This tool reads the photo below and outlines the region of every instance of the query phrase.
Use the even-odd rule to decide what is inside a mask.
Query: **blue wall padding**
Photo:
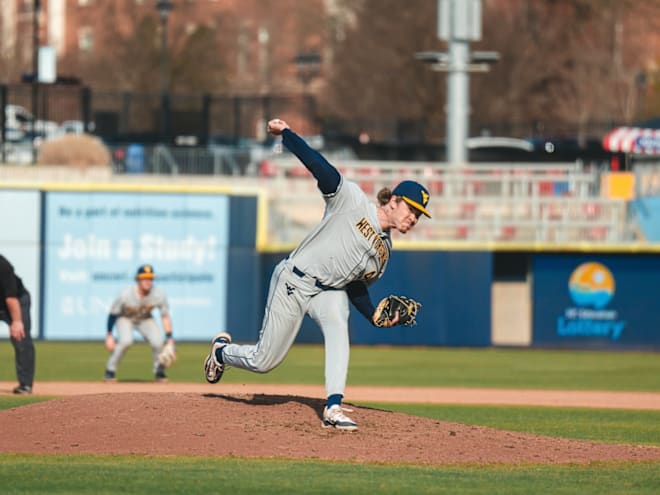
[[[352,344],[483,346],[490,345],[492,253],[482,252],[395,251],[383,278],[370,287],[370,294],[375,305],[381,298],[393,293],[410,296],[424,304],[418,315],[418,325],[414,327],[397,327],[386,329],[374,328],[355,308],[351,308],[349,324]],[[262,257],[262,278],[264,282],[260,312],[261,316],[273,267],[289,253],[268,253]],[[321,332],[313,321],[306,317],[297,339],[297,343],[322,343],[323,339]]]
[[[212,329],[212,332],[229,331],[235,341],[254,341],[257,337],[263,310],[263,303],[261,295],[261,289],[263,284],[260,266],[260,255],[255,251],[256,235],[257,201],[255,197],[231,196],[230,201],[230,241],[228,271],[227,310],[227,320],[225,328]]]

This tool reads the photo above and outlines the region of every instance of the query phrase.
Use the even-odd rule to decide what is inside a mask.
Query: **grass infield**
[[[634,391],[660,391],[660,361],[658,352],[613,352],[513,349],[489,349],[392,347],[369,347],[357,346],[352,348],[348,381],[350,385],[399,386],[441,386],[540,389]],[[36,380],[48,381],[71,380],[101,380],[108,355],[101,342],[36,342],[37,361]],[[323,384],[324,349],[318,345],[295,345],[281,365],[268,374],[256,374],[234,369],[224,374],[223,381],[229,383]],[[170,380],[177,382],[203,382],[202,367],[209,345],[198,343],[181,343],[177,345],[178,360],[168,373]],[[145,343],[136,343],[127,353],[119,368],[117,375],[120,380],[140,381],[152,379],[150,349]],[[0,346],[0,380],[14,380],[13,350],[8,343]]]
[[[444,421],[478,425],[507,430],[557,437],[618,443],[660,446],[660,411],[645,411],[606,409],[528,407],[439,405],[417,404],[386,404],[371,403],[363,405]]]

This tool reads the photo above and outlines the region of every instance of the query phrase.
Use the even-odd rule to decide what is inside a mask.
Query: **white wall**
[[[0,253],[8,259],[32,296],[32,309],[31,313],[32,325],[31,335],[36,338],[39,334],[39,325],[36,308],[39,308],[40,298],[39,289],[40,285],[39,246],[41,220],[40,195],[39,191],[14,191],[0,190]],[[8,326],[0,321],[0,338],[8,338]]]

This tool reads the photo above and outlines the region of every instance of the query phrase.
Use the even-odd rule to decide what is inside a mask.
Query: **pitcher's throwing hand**
[[[289,129],[289,125],[284,121],[280,119],[273,119],[268,122],[267,127],[267,131],[271,134],[278,136],[282,134],[285,129]]]

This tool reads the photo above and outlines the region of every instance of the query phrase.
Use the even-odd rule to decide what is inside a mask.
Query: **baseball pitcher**
[[[261,373],[268,372],[281,363],[295,339],[305,314],[309,314],[322,329],[325,345],[325,375],[327,402],[323,412],[323,426],[352,431],[357,429],[357,423],[347,416],[341,406],[345,389],[349,358],[349,337],[348,333],[349,301],[374,325],[384,327],[400,324],[413,325],[420,304],[410,298],[388,297],[375,308],[371,301],[366,287],[382,276],[389,260],[391,249],[390,230],[394,229],[404,234],[416,225],[421,215],[430,216],[426,208],[430,194],[423,186],[413,181],[400,182],[393,190],[385,188],[378,193],[378,205],[371,203],[357,184],[347,180],[320,154],[311,148],[280,119],[268,122],[268,131],[275,136],[282,136],[283,145],[297,156],[313,175],[326,203],[325,213],[320,223],[285,260],[279,263],[272,274],[264,318],[256,345],[239,345],[232,343],[229,333],[220,333],[213,338],[211,350],[205,362],[205,376],[209,383],[219,382],[226,365]]]

